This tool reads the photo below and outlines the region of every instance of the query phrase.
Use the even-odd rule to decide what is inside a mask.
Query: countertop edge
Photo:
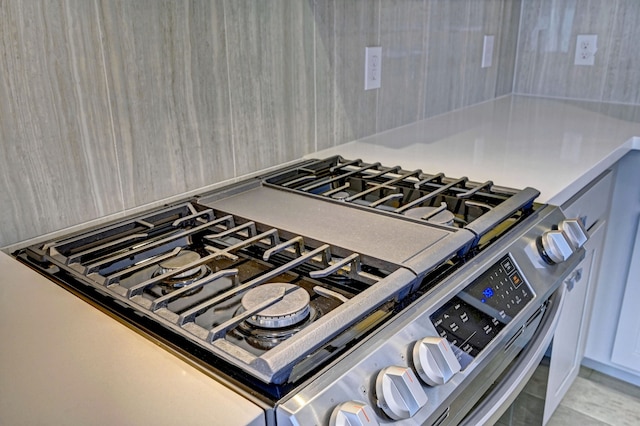
[[[570,183],[563,189],[548,200],[548,204],[562,206],[583,188],[612,166],[629,152],[633,150],[640,150],[640,136],[636,137],[632,137],[616,149],[611,152],[586,172]]]

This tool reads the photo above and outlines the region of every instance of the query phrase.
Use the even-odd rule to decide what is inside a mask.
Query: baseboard
[[[582,361],[582,365],[607,375],[639,387],[640,387],[640,375],[605,364],[593,360],[585,357]]]

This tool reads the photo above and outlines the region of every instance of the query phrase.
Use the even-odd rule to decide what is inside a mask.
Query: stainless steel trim
[[[459,425],[464,426],[475,426],[489,424],[493,424],[500,418],[522,390],[541,361],[553,337],[564,301],[566,286],[562,285],[551,297],[551,307],[548,311],[546,317],[540,325],[534,337],[520,355],[517,362],[505,376],[499,385],[494,388],[490,395],[483,400],[474,411],[467,415]]]
[[[495,224],[503,221],[509,218],[517,211],[527,204],[533,204],[533,201],[541,194],[535,189],[527,187],[493,208],[491,212],[483,215],[475,220],[464,228],[470,230],[480,237],[495,228]]]

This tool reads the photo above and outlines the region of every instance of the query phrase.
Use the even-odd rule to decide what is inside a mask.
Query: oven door
[[[529,380],[540,363],[553,338],[565,297],[566,287],[563,283],[551,297],[549,307],[535,333],[533,338],[512,363],[496,384],[464,419],[460,424],[466,426],[490,425],[495,423],[506,411],[522,390]]]

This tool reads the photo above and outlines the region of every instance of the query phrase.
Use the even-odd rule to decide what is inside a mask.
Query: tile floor
[[[605,375],[596,371],[582,367],[578,376],[551,418],[547,426],[640,426],[640,388]],[[516,400],[512,406],[496,424],[498,426],[533,426],[541,424],[544,405],[544,391],[546,384],[546,367],[542,364],[536,372],[527,386]]]
[[[580,373],[548,423],[549,426],[577,425],[584,426],[598,425],[625,426],[640,426],[640,388],[612,378],[596,371],[582,367]]]

